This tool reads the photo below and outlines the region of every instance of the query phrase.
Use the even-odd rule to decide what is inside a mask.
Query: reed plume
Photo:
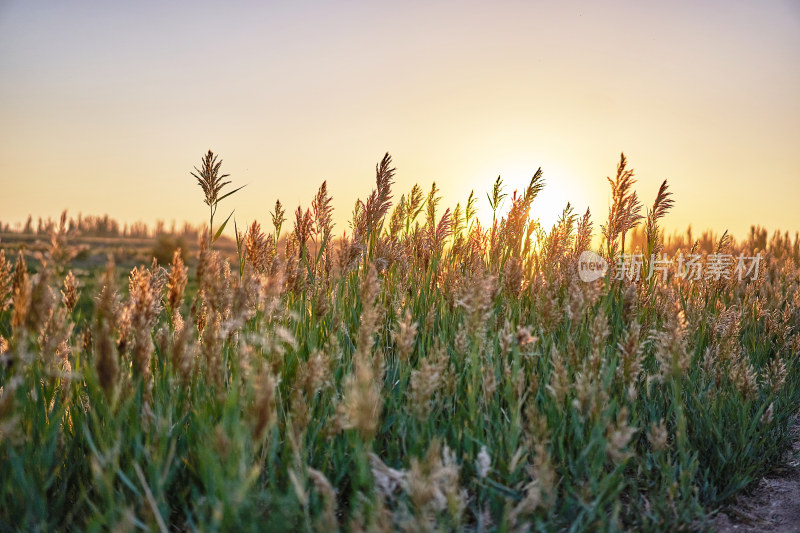
[[[78,284],[72,271],[70,270],[64,280],[63,288],[61,292],[63,304],[69,312],[72,312],[78,300]]]
[[[408,236],[412,226],[425,206],[425,197],[422,188],[416,183],[409,194],[406,205],[405,214],[405,235]]]
[[[219,174],[222,161],[209,150],[202,160],[201,169],[195,167],[195,171],[190,174],[197,179],[198,184],[202,189],[205,196],[205,204],[212,208],[219,201],[222,190],[231,181],[222,181],[230,175],[228,174]]]
[[[0,312],[4,311],[10,306],[11,302],[10,296],[13,294],[13,264],[5,258],[5,250],[0,249]]]
[[[271,218],[275,232],[274,236],[276,244],[278,240],[279,240],[283,223],[286,221],[285,212],[280,200],[276,200],[274,211],[270,211]]]
[[[134,269],[129,276],[129,299],[126,307],[129,311],[131,330],[133,337],[133,349],[132,356],[134,375],[142,377],[149,392],[151,385],[151,359],[154,349],[151,333],[157,318],[162,309],[162,295],[167,279],[163,268],[157,266],[154,260],[152,269],[148,269],[142,266]]]
[[[333,229],[333,209],[331,205],[332,199],[328,194],[327,185],[327,181],[324,180],[312,202],[313,220],[314,221],[313,230],[314,234],[321,237],[324,243],[330,236]]]
[[[652,208],[647,210],[645,231],[646,235],[646,247],[643,260],[645,272],[649,273],[653,268],[653,262],[663,249],[663,231],[658,228],[658,220],[665,216],[675,203],[671,200],[672,193],[667,190],[667,180],[663,180],[658,192]]]
[[[204,201],[209,207],[210,212],[209,227],[209,243],[211,244],[218,239],[231,217],[232,212],[219,228],[215,235],[213,222],[219,202],[243,188],[244,185],[222,195],[223,188],[232,182],[225,180],[230,174],[220,174],[220,170],[222,162],[210,149],[203,158],[200,169],[194,167],[196,171],[189,174],[195,177],[205,196]]]
[[[180,249],[176,249],[173,254],[168,277],[166,284],[167,288],[167,302],[171,317],[171,321],[174,329],[176,321],[180,316],[180,309],[183,303],[184,293],[188,280],[188,270],[183,261]]]
[[[375,237],[381,232],[386,214],[391,206],[391,187],[393,183],[395,168],[391,167],[391,157],[388,152],[376,166],[376,186],[364,203],[360,199],[356,204],[356,215],[354,219],[354,228],[360,236],[368,241],[373,242]]]
[[[254,221],[246,233],[244,239],[244,247],[245,251],[244,255],[246,264],[256,273],[269,273],[277,252],[273,235],[265,236],[258,221]]]
[[[94,332],[96,356],[95,364],[99,382],[107,397],[111,396],[117,381],[118,371],[118,356],[112,345],[112,334],[119,301],[117,293],[114,266],[110,258],[105,271],[101,280],[101,290],[96,300],[96,307]]]
[[[640,213],[641,205],[636,192],[631,189],[636,182],[633,169],[627,169],[627,158],[621,152],[615,179],[607,178],[612,191],[611,205],[609,209],[608,221],[606,225],[601,226],[602,234],[605,240],[605,251],[612,263],[615,257],[617,249],[621,245],[621,253],[624,254],[626,233],[638,225],[639,220],[643,218]]]

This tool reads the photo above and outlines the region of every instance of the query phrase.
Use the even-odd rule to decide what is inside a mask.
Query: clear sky
[[[235,208],[240,226],[257,219],[266,224],[276,197],[291,211],[300,203],[307,207],[320,183],[326,178],[337,210],[337,231],[344,230],[356,197],[365,198],[373,184],[375,163],[389,150],[397,168],[396,197],[418,181],[426,189],[436,180],[450,207],[476,189],[484,215],[489,209],[484,196],[499,173],[512,188],[522,188],[540,165],[548,184],[533,211],[548,224],[569,200],[581,211],[590,206],[597,226],[606,218],[609,194],[605,176],[613,174],[621,150],[637,171],[639,195],[650,205],[662,179],[668,179],[677,202],[667,226],[726,229],[742,237],[752,223],[794,231],[800,229],[800,8],[797,0],[745,1],[517,2],[144,2],[0,1],[0,220],[6,222],[61,213],[108,214],[122,221],[205,221],[202,193],[189,173],[209,148],[220,154],[234,184],[248,187],[222,204],[219,212]]]

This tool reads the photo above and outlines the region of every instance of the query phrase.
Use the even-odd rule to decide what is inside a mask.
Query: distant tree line
[[[185,221],[180,227],[173,220],[169,227],[161,219],[151,228],[145,223],[140,221],[129,224],[121,224],[106,214],[101,216],[79,214],[75,217],[70,217],[67,224],[68,234],[73,236],[119,238],[144,238],[157,237],[161,235],[170,235],[181,238],[188,242],[195,242],[201,230]],[[59,221],[51,218],[44,219],[40,217],[36,220],[29,215],[24,225],[0,221],[0,233],[16,233],[26,235],[48,235],[57,228]]]

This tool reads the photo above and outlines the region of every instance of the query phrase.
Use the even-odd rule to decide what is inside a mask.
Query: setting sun
[[[585,195],[575,193],[579,190],[579,181],[559,168],[553,166],[548,170],[542,169],[545,181],[545,187],[533,202],[531,214],[532,218],[537,219],[545,231],[549,231],[553,225],[558,222],[569,202],[575,214],[583,214],[590,205],[573,203]],[[526,162],[517,164],[505,164],[499,165],[503,170],[500,174],[510,198],[514,191],[521,194],[528,185],[534,172]],[[506,215],[511,201],[507,201],[497,215]]]

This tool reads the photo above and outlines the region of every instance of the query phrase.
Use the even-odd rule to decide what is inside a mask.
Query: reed
[[[762,251],[762,272],[745,280],[613,279],[613,274],[587,284],[577,277],[577,257],[592,244],[592,214],[567,205],[551,229],[537,221],[535,199],[544,186],[544,171],[536,171],[525,190],[506,192],[499,177],[487,195],[492,224],[482,225],[474,192],[451,210],[436,187],[414,186],[393,205],[395,172],[389,153],[376,165],[374,187],[365,200],[356,202],[349,232],[334,233],[331,193],[324,182],[306,207],[298,206],[288,229],[285,206],[276,200],[269,231],[255,220],[237,237],[239,252],[232,263],[212,246],[226,223],[216,226],[214,214],[228,184],[217,157],[209,151],[196,174],[211,215],[194,259],[175,252],[167,269],[154,264],[136,266],[123,284],[114,263],[87,275],[73,263],[67,224],[53,224],[50,243],[32,269],[21,252],[14,262],[0,250],[0,530],[262,530],[672,531],[704,529],[710,516],[786,458],[800,393],[800,275],[791,238],[755,230],[744,242],[718,235],[665,237],[662,225],[674,202],[665,180],[645,217],[624,154],[612,179],[609,218],[601,227],[602,253],[612,262],[626,253],[626,238],[649,255],[686,251],[751,256]]]

